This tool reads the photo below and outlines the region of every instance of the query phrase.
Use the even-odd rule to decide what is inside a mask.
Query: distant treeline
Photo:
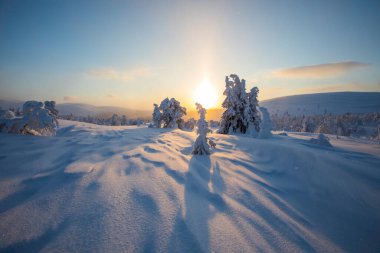
[[[68,115],[60,115],[59,118],[67,120],[83,122],[101,125],[119,126],[132,125],[141,125],[146,123],[146,120],[138,118],[136,119],[129,119],[126,115],[122,115],[114,114],[110,117],[106,118],[107,117],[91,116],[76,116],[72,114]]]
[[[301,116],[293,116],[287,113],[282,114],[280,115],[276,113],[271,115],[271,117],[273,124],[273,130],[282,131],[303,132],[318,133],[331,134],[339,136],[349,136],[362,138],[363,137],[371,139],[376,139],[380,140],[380,112],[374,113],[367,113],[355,114],[347,113],[340,115],[325,114],[321,115]]]

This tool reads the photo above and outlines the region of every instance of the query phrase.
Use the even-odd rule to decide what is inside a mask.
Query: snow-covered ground
[[[275,135],[270,139],[254,139],[240,136],[210,135],[217,142],[217,149],[209,156],[191,156],[192,145],[196,137],[195,133],[178,130],[131,127],[100,126],[78,122],[60,121],[61,126],[56,137],[43,137],[0,134],[0,252],[209,252],[303,252],[380,252],[380,143],[346,138],[330,137],[333,148],[323,147],[309,143],[312,134],[290,133],[286,136]]]

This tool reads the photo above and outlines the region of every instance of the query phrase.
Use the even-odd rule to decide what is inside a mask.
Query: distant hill
[[[137,110],[126,108],[121,107],[105,106],[95,106],[87,104],[75,103],[66,103],[62,104],[57,104],[57,108],[59,111],[60,115],[67,115],[71,114],[79,116],[89,116],[87,115],[94,116],[109,117],[115,113],[121,115],[125,115],[129,118],[150,118],[152,112],[147,110]]]
[[[354,113],[380,112],[380,92],[336,92],[332,93],[321,93],[297,95],[282,97],[261,101],[260,106],[266,107],[271,114],[276,113],[282,114],[286,112],[292,115],[309,115],[329,113],[333,114]],[[96,106],[80,103],[65,103],[56,105],[60,115],[67,115],[72,114],[78,116],[94,116],[109,117],[114,113],[121,115],[125,115],[129,118],[137,118],[150,119],[152,111],[148,110],[136,110],[122,107],[104,106]],[[206,116],[207,120],[219,120],[224,110],[220,107],[215,109],[208,109]],[[0,107],[5,108],[22,108],[23,101],[16,101],[0,100]],[[189,111],[185,119],[193,117],[197,120],[198,116],[197,111]]]
[[[292,115],[312,115],[328,113],[335,114],[343,114],[348,112],[353,113],[357,113],[380,112],[380,92],[335,92],[333,93],[321,93],[298,95],[282,97],[262,101],[259,105],[267,108],[271,114],[277,113],[280,114],[287,112]]]
[[[20,108],[22,111],[22,108],[24,101],[16,100],[6,100],[0,99],[0,107],[3,109],[16,108],[14,109]]]
[[[322,93],[308,94],[289,96],[260,101],[260,106],[266,107],[271,114],[277,113],[280,114],[287,112],[292,115],[312,115],[328,113],[335,114],[343,114],[348,112],[353,113],[357,113],[380,112],[380,92],[335,92],[333,93]],[[224,109],[218,108],[220,109],[211,109],[207,110],[206,118],[216,120],[220,119]],[[198,118],[196,111],[189,111],[187,117],[189,118],[193,117]]]
[[[92,116],[109,117],[115,113],[121,115],[125,115],[129,118],[141,118],[146,119],[151,118],[151,111],[145,110],[138,110],[120,107],[106,106],[95,106],[87,104],[79,103],[63,103],[56,106],[58,110],[60,115],[68,115],[72,114],[76,116]],[[17,109],[18,108],[22,109],[24,101],[12,100],[0,100],[0,106],[4,109],[13,108]]]

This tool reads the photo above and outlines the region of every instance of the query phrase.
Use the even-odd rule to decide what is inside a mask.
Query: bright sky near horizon
[[[192,107],[206,79],[210,89],[205,89],[204,94],[215,89],[217,96],[217,106],[222,102],[225,75],[235,73],[247,80],[247,88],[259,86],[261,100],[280,96],[306,93],[338,91],[380,91],[380,1],[306,1],[302,0],[252,1],[137,1],[1,0],[0,5],[0,99],[37,100],[55,100],[59,103],[72,102],[146,109],[152,109],[152,103],[158,103],[166,97],[176,97],[184,106]]]

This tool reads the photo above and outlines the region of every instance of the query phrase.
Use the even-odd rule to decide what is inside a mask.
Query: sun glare
[[[208,81],[209,80],[204,80],[197,88],[194,93],[194,101],[201,104],[204,108],[208,109],[216,106],[218,99],[217,93],[216,92],[214,88]]]

